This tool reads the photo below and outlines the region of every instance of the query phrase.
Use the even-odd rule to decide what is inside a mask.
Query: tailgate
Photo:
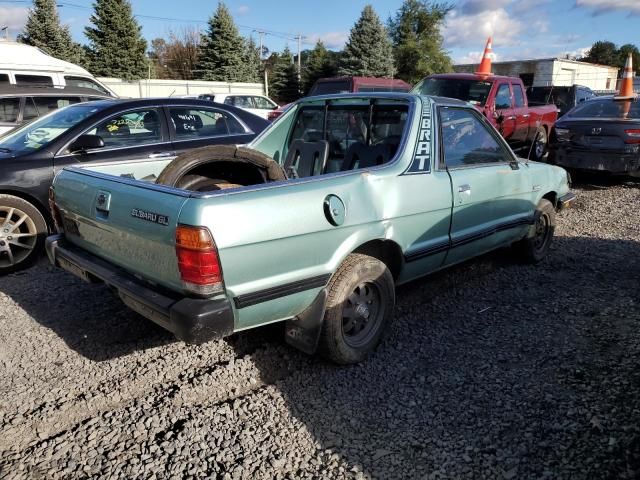
[[[183,288],[178,269],[175,248],[175,231],[180,210],[188,197],[187,193],[141,181],[132,180],[101,174],[78,168],[68,168],[59,173],[54,182],[56,204],[62,213],[65,238],[71,243],[152,283],[179,290]]]

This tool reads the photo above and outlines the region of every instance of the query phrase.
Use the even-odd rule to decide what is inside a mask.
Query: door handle
[[[517,117],[513,116],[509,116],[508,115],[507,120],[513,120]]]
[[[461,193],[465,193],[470,194],[471,192],[471,186],[467,184],[463,184],[463,185],[458,186],[458,192]]]
[[[152,159],[159,158],[166,158],[171,157],[175,155],[175,153],[171,152],[156,152],[158,153],[153,153],[148,155],[148,158]]]
[[[529,118],[530,116],[530,114],[525,114],[524,113],[523,118]]]

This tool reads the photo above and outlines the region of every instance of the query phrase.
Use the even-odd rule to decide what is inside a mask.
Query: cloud
[[[473,15],[487,11],[497,10],[508,6],[511,0],[468,0],[463,3],[460,9],[462,14],[467,15]]]
[[[0,28],[7,26],[9,30],[9,35],[14,38],[23,28],[26,22],[28,16],[29,10],[27,7],[0,7]]]
[[[483,55],[483,51],[471,51],[465,54],[462,54],[454,58],[454,64],[479,64]],[[491,57],[493,62],[504,60],[498,55],[492,52]]]
[[[339,49],[343,48],[349,37],[349,33],[345,32],[329,32],[321,34],[317,33],[312,33],[305,36],[305,42],[315,44],[318,40],[322,41],[325,46],[330,49]]]
[[[249,6],[245,5],[240,5],[237,9],[238,16],[239,15],[244,15],[248,14],[250,10]]]
[[[576,6],[593,10],[593,14],[596,15],[607,13],[617,10],[618,11],[625,11],[631,14],[640,15],[640,2],[637,0],[576,0]]]
[[[487,10],[477,13],[468,15],[456,10],[451,11],[445,19],[443,33],[445,46],[449,48],[453,47],[478,46],[484,45],[487,36],[494,35],[493,46],[511,46],[518,45],[522,37],[521,34],[525,29],[522,22],[510,16],[506,9],[500,8],[495,10]]]

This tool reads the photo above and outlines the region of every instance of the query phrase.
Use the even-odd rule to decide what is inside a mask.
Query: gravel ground
[[[604,188],[582,185],[576,209],[560,215],[551,257],[538,266],[521,266],[508,250],[500,251],[399,289],[397,315],[391,334],[369,361],[354,367],[336,367],[292,350],[280,341],[280,326],[258,329],[195,348],[175,341],[169,334],[123,307],[104,287],[87,285],[45,264],[0,280],[0,476],[4,478],[394,478],[587,479],[640,477],[640,250],[640,185],[615,184]]]

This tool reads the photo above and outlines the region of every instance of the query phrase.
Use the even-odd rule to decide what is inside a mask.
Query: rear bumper
[[[115,289],[122,300],[128,307],[173,333],[179,339],[188,343],[201,343],[233,334],[234,322],[233,310],[229,301],[225,296],[213,299],[199,299],[184,297],[146,285],[123,270],[87,252],[66,243],[62,235],[53,235],[46,238],[46,250],[50,261],[53,265],[64,269],[89,283],[104,283]]]
[[[554,163],[563,167],[579,170],[583,170],[600,171],[615,174],[626,174],[640,172],[640,153],[633,153],[629,154],[585,151],[574,150],[570,148],[555,148],[552,152],[551,159]]]

